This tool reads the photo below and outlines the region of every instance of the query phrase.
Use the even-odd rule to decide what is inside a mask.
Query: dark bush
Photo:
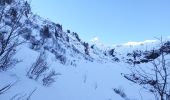
[[[10,4],[14,1],[12,0],[6,0],[4,1],[8,4]],[[0,0],[2,1],[4,0]]]
[[[69,37],[67,35],[66,40],[68,43],[69,41]]]
[[[42,44],[40,40],[36,40],[34,36],[31,36],[30,39],[30,44],[31,42],[30,47],[31,49],[38,50],[41,48]]]
[[[139,62],[143,63],[147,63],[151,60],[145,59],[141,59],[141,61]]]
[[[0,5],[5,5],[5,0],[0,0]]]
[[[29,15],[31,11],[31,9],[30,5],[26,0],[24,6],[24,11],[23,11],[26,17],[28,17],[28,13]]]
[[[56,24],[56,26],[60,32],[61,31],[63,30],[62,25],[58,24]]]
[[[127,56],[130,57],[132,56],[132,53],[127,53]]]
[[[73,34],[79,42],[82,40],[80,39],[78,34],[74,32],[73,33]]]
[[[160,52],[156,52],[155,50],[152,50],[149,54],[144,57],[147,59],[152,59],[153,60],[159,57],[160,56]]]
[[[59,32],[55,27],[55,33],[54,31],[56,39],[59,37],[60,37]]]
[[[137,60],[135,59],[142,56],[142,51],[138,50],[135,50],[131,53],[127,53],[128,58],[129,57],[133,57],[133,60]]]
[[[91,49],[94,49],[94,46],[96,45],[91,45]]]
[[[170,53],[170,41],[167,41],[167,42],[163,44],[163,45],[160,49],[161,52],[164,52],[168,54]]]
[[[65,56],[61,55],[56,56],[57,60],[58,58],[59,60],[62,64],[66,64],[66,60],[67,61]]]
[[[115,49],[112,49],[108,51],[109,53],[109,55],[112,55],[110,56],[115,57]]]
[[[51,34],[49,30],[49,27],[47,25],[43,27],[40,31],[42,37],[45,38],[50,38],[51,36]]]
[[[132,55],[134,59],[135,61],[136,59],[136,58],[141,56],[142,54],[143,53],[139,50],[135,50],[137,51],[133,51]]]
[[[14,1],[12,0],[0,0],[0,5],[5,5],[5,3],[10,4]]]
[[[16,19],[18,14],[17,9],[13,8],[11,8],[10,11],[10,15],[13,19],[13,21]]]
[[[138,61],[135,61],[132,63],[136,64],[140,64],[142,62]]]
[[[119,58],[115,57],[114,56],[113,61],[120,62]]]
[[[83,44],[85,49],[83,50],[85,50],[85,54],[88,55],[89,55],[89,44],[84,42]]]
[[[61,29],[59,28],[55,28],[55,33],[54,31],[56,39],[59,38],[57,37],[63,38],[63,33]]]
[[[132,64],[133,64],[134,61],[131,59],[125,59],[128,61],[125,63]]]
[[[129,100],[127,96],[122,89],[120,89],[114,88],[113,91],[120,96],[126,100]]]
[[[70,30],[67,30],[67,33],[70,33]]]

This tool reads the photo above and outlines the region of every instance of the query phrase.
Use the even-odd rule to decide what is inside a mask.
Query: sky
[[[165,37],[170,36],[170,0],[32,0],[31,2],[32,10],[34,13],[58,23],[62,24],[64,30],[68,29],[72,32],[76,32],[79,34],[80,38],[86,41],[89,41],[93,39],[99,39],[103,43],[109,45],[123,43],[131,41],[142,41],[151,39],[155,39],[155,37],[161,37],[161,36]]]

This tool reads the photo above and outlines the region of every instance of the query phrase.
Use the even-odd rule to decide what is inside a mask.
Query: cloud
[[[94,44],[98,47],[102,48],[106,48],[107,46],[107,45],[102,43],[100,39],[96,36],[97,37],[92,38],[90,41],[91,44]]]
[[[132,41],[125,43],[119,44],[115,44],[111,46],[121,46],[119,47],[124,46],[138,46],[140,45],[151,44],[159,41],[155,39],[156,40],[147,40],[136,42],[137,41]],[[96,36],[90,40],[91,45],[92,44],[95,44],[99,46],[106,46],[107,48],[108,45],[102,43],[100,39]],[[170,39],[170,35],[168,38]]]
[[[97,37],[95,37],[91,39],[90,42],[97,43],[99,43],[99,38]]]
[[[156,42],[158,40],[144,40],[146,41],[136,42],[128,42],[123,44],[123,45],[128,46],[136,46],[145,44],[152,43]]]

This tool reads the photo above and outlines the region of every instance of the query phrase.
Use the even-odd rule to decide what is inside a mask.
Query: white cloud
[[[94,44],[98,47],[102,48],[106,48],[107,46],[107,45],[102,43],[100,39],[96,36],[97,37],[92,38],[90,41],[91,44]]]
[[[143,41],[135,42],[137,41],[132,41],[125,43],[112,45],[115,46],[121,46],[119,47],[124,46],[137,46],[141,45],[150,44],[157,42],[159,40],[147,40]],[[95,44],[99,46],[108,46],[106,44],[104,45],[97,36],[93,38],[90,40],[91,45],[92,44]],[[170,35],[168,38],[170,39]]]
[[[99,38],[97,37],[95,37],[90,40],[90,41],[95,43],[98,42],[99,42]]]
[[[136,42],[128,42],[123,44],[123,45],[128,46],[135,46],[144,44],[153,43],[157,41],[158,40],[144,40],[146,41]]]

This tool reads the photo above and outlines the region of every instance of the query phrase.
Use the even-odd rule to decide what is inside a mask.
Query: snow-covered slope
[[[113,89],[116,88],[122,88],[127,94],[129,98],[133,98],[134,99],[140,97],[140,92],[143,92],[142,96],[143,96],[148,99],[153,97],[148,94],[149,93],[146,94],[144,90],[142,90],[137,86],[126,80],[121,75],[121,73],[128,73],[128,67],[129,65],[125,63],[115,62],[117,63],[108,62],[103,64],[96,62],[92,62],[86,61],[86,62],[82,60],[78,63],[77,62],[77,67],[76,67],[69,65],[64,65],[57,62],[56,61],[55,56],[49,53],[46,54],[48,54],[47,58],[50,69],[54,69],[57,72],[62,74],[55,77],[56,81],[55,83],[48,87],[44,87],[41,82],[40,80],[36,81],[29,79],[26,75],[28,69],[35,60],[39,53],[35,51],[31,50],[24,45],[24,46],[21,46],[19,51],[18,52],[17,57],[23,61],[16,65],[16,67],[6,72],[4,72],[0,73],[2,77],[0,78],[1,80],[1,86],[5,86],[7,84],[16,82],[14,86],[12,86],[10,90],[6,92],[2,95],[0,97],[3,100],[8,100],[11,98],[16,97],[12,100],[17,100],[18,98],[22,98],[22,100],[25,100],[35,88],[36,90],[32,96],[31,95],[31,100],[57,100],[55,99],[64,100],[118,100],[122,100],[122,98],[118,95],[114,93]]]
[[[114,92],[113,88],[119,88],[123,90],[127,94],[128,98],[134,100],[143,98],[143,100],[153,100],[153,96],[139,86],[132,83],[125,79],[120,73],[129,73],[129,67],[134,64],[139,64],[142,66],[149,66],[148,62],[157,58],[149,59],[147,63],[134,63],[140,61],[147,57],[151,54],[153,49],[159,51],[160,47],[157,43],[143,44],[139,46],[126,46],[128,45],[109,47],[102,47],[91,43],[87,43],[80,39],[77,33],[68,31],[64,32],[61,25],[42,18],[40,16],[29,13],[30,14],[23,15],[19,21],[22,26],[15,32],[20,34],[18,41],[25,41],[21,45],[17,46],[16,51],[17,51],[13,58],[17,58],[19,62],[6,71],[0,71],[0,89],[10,84],[11,86],[8,91],[6,91],[2,94],[0,93],[0,100],[28,100],[28,98],[31,100],[122,100],[122,98]],[[30,69],[35,63],[40,54],[43,54],[43,61],[45,61],[49,69],[43,72],[37,80],[28,76],[28,73]],[[56,73],[55,77],[52,78],[56,81],[48,86],[44,86],[43,80],[51,71],[55,71]],[[10,18],[4,16],[0,24],[1,26],[6,25],[5,28],[0,28],[0,32],[4,31],[8,32],[12,27],[12,25],[8,23]],[[13,9],[17,7],[17,11],[22,11],[21,8],[25,2],[17,3],[17,0],[16,3],[9,4],[5,4],[7,10],[9,8],[13,5]],[[136,57],[133,56],[134,51],[141,50],[141,55]],[[4,7],[1,5],[2,9]],[[129,63],[129,59],[131,59]]]

